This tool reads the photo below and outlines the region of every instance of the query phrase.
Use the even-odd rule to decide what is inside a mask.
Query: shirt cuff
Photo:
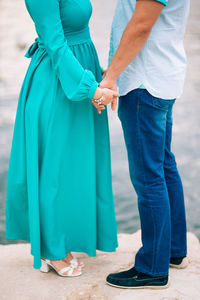
[[[161,3],[165,5],[165,7],[168,3],[168,0],[154,0]],[[137,1],[138,1],[139,0],[137,0]]]
[[[156,0],[156,1],[161,3],[165,5],[166,6],[168,2],[168,0]]]

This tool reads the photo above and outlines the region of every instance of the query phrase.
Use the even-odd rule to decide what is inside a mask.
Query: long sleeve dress
[[[96,256],[96,249],[104,251],[115,251],[117,244],[117,235],[112,186],[108,122],[106,109],[100,116],[90,102],[101,79],[101,70],[95,48],[91,40],[88,25],[92,10],[90,0],[26,0],[26,7],[35,24],[38,37],[25,55],[32,58],[20,92],[16,118],[8,174],[6,210],[6,239],[21,239],[31,242],[31,253],[34,257],[34,268],[41,268],[41,256],[51,260],[63,259],[69,251],[84,252],[91,256]]]

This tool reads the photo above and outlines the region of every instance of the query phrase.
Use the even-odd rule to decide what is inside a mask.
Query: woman
[[[10,239],[22,239],[31,242],[31,253],[34,257],[34,268],[47,272],[53,267],[60,276],[77,276],[81,274],[83,264],[72,257],[71,252],[84,252],[91,256],[96,256],[96,249],[109,252],[115,251],[117,244],[117,236],[112,189],[108,123],[106,110],[101,110],[109,103],[116,100],[117,93],[107,89],[100,89],[98,83],[102,79],[101,70],[96,52],[90,37],[88,25],[91,14],[91,4],[89,0],[26,0],[26,6],[30,15],[34,22],[38,36],[35,42],[29,49],[26,56],[32,58],[20,94],[14,132],[8,175],[6,215],[6,237]]]

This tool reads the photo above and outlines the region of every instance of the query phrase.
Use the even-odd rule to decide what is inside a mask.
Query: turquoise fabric
[[[168,2],[168,0],[154,0],[161,3],[165,5],[166,6]],[[137,1],[138,1],[139,0],[137,0]]]
[[[146,89],[144,85],[145,84],[142,84],[138,87],[141,89]]]
[[[167,5],[168,1],[169,0],[156,0],[156,1],[161,3],[165,5]]]
[[[90,100],[93,96],[98,85],[102,78],[101,70],[95,48],[90,37],[88,24],[92,11],[90,0],[26,0],[26,6],[34,22],[38,36],[33,44],[26,53],[26,57],[30,57],[31,61],[20,92],[14,131],[8,175],[6,211],[6,238],[11,239],[21,239],[31,242],[31,253],[34,257],[34,268],[41,268],[41,256],[48,259],[55,260],[64,258],[69,251],[84,252],[91,256],[96,256],[96,249],[104,251],[115,251],[117,244],[117,232],[112,188],[111,165],[108,122],[106,109],[99,115]]]

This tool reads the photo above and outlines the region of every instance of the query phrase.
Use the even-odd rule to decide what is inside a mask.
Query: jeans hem
[[[168,276],[169,274],[165,272],[153,273],[146,270],[142,268],[138,268],[137,266],[134,266],[135,270],[139,271],[140,272],[151,276],[154,277]]]
[[[187,256],[187,252],[183,252],[178,254],[177,253],[175,254],[171,254],[171,258],[187,257],[185,256]]]

